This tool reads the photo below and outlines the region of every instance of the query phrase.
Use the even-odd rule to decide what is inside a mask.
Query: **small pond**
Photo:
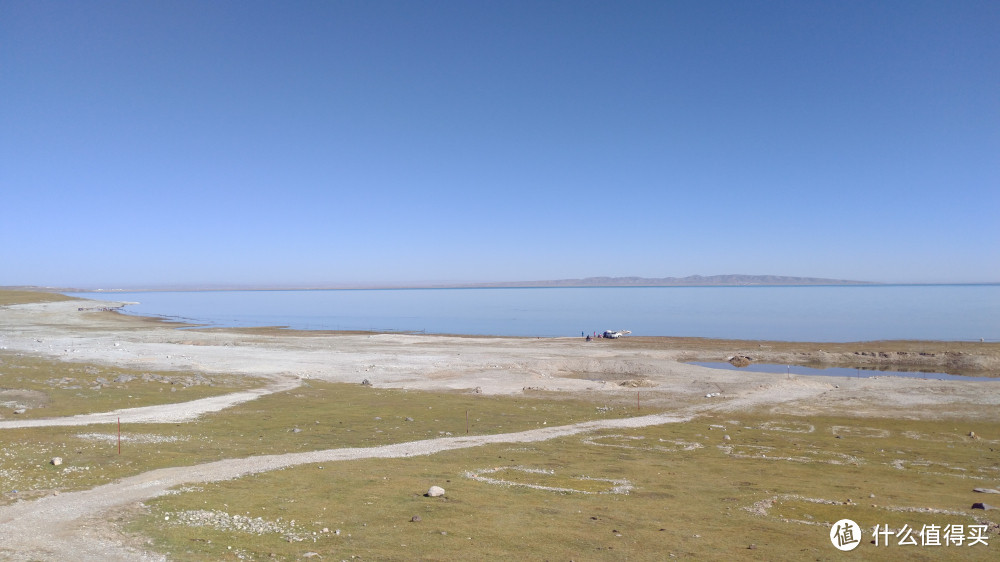
[[[1000,377],[982,377],[958,375],[936,372],[902,371],[847,368],[841,367],[815,368],[793,365],[757,363],[744,367],[738,368],[727,362],[690,362],[690,364],[711,368],[764,373],[789,374],[812,376],[828,376],[860,378],[887,376],[941,380],[988,381],[1000,381]]]

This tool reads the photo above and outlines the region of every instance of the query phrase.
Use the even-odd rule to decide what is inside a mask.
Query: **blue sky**
[[[319,285],[500,281],[631,275],[652,277],[743,273],[825,277],[895,282],[1000,282],[1000,2],[677,2],[499,1],[185,2],[60,2],[0,0],[0,283],[87,287],[232,284]]]

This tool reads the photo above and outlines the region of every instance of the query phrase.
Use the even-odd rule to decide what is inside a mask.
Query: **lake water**
[[[616,330],[631,330],[634,335],[835,342],[895,339],[1000,341],[1000,285],[882,285],[874,286],[509,288],[270,291],[228,291],[77,293],[72,296],[103,300],[140,302],[125,309],[129,314],[164,317],[203,325],[232,327],[279,326],[309,330],[359,330],[553,337]]]

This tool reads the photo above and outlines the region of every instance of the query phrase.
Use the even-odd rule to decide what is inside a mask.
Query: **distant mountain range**
[[[173,285],[102,289],[68,288],[26,286],[2,287],[6,289],[53,292],[186,291],[268,290],[374,289],[407,288],[505,288],[550,287],[646,287],[669,286],[785,286],[808,285],[878,285],[873,282],[805,277],[730,274],[724,275],[652,278],[638,277],[592,277],[573,279],[474,283],[369,284],[361,285],[266,285]]]
[[[540,281],[507,282],[484,283],[459,285],[463,287],[616,287],[639,286],[737,286],[760,285],[766,286],[801,285],[872,285],[877,283],[863,281],[843,280],[820,278],[765,275],[749,275],[731,274],[706,276],[696,275],[684,277],[647,278],[641,277],[590,277],[586,278]]]

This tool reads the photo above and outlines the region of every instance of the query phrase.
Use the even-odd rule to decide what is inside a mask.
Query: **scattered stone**
[[[975,440],[979,438],[978,437],[975,433],[974,431],[970,431],[968,435],[971,438]]]
[[[482,394],[483,390],[482,391],[482,387],[477,386],[475,390],[475,393],[478,394]]]
[[[721,395],[721,392],[717,392],[713,393],[709,393],[704,396],[707,398],[711,398],[716,397]]]
[[[411,517],[410,521],[413,522],[419,522],[422,520],[420,516],[419,515],[415,515]]]
[[[369,379],[365,378],[361,383],[362,386],[372,386],[372,382]]]
[[[749,550],[756,550],[757,548],[756,544],[751,544],[746,548]]]
[[[305,558],[310,558],[318,556],[322,558],[323,557],[316,552],[310,552],[312,551],[308,552],[307,552],[302,555]]]
[[[18,408],[20,409],[15,409],[13,413],[16,415],[20,415],[25,413],[27,409],[23,408]]]
[[[990,510],[997,509],[999,509],[998,508],[989,504],[981,503],[977,502],[972,505],[972,509]]]
[[[414,420],[415,419],[411,417],[407,417],[406,416],[405,421],[409,422],[413,422]]]
[[[445,490],[438,486],[431,486],[425,496],[430,497],[439,497],[445,495]]]
[[[290,431],[293,433],[300,433],[302,430],[299,428],[295,428]]]
[[[124,374],[115,378],[114,381],[116,383],[127,383],[137,378],[129,375],[124,375]]]
[[[731,436],[727,434],[723,436],[723,438],[725,441],[729,441],[731,440]]]
[[[995,489],[983,488],[976,488],[972,491],[979,493],[1000,494],[1000,490]]]
[[[59,466],[63,464],[63,459],[60,457],[53,457],[50,461],[50,463],[54,466]]]

